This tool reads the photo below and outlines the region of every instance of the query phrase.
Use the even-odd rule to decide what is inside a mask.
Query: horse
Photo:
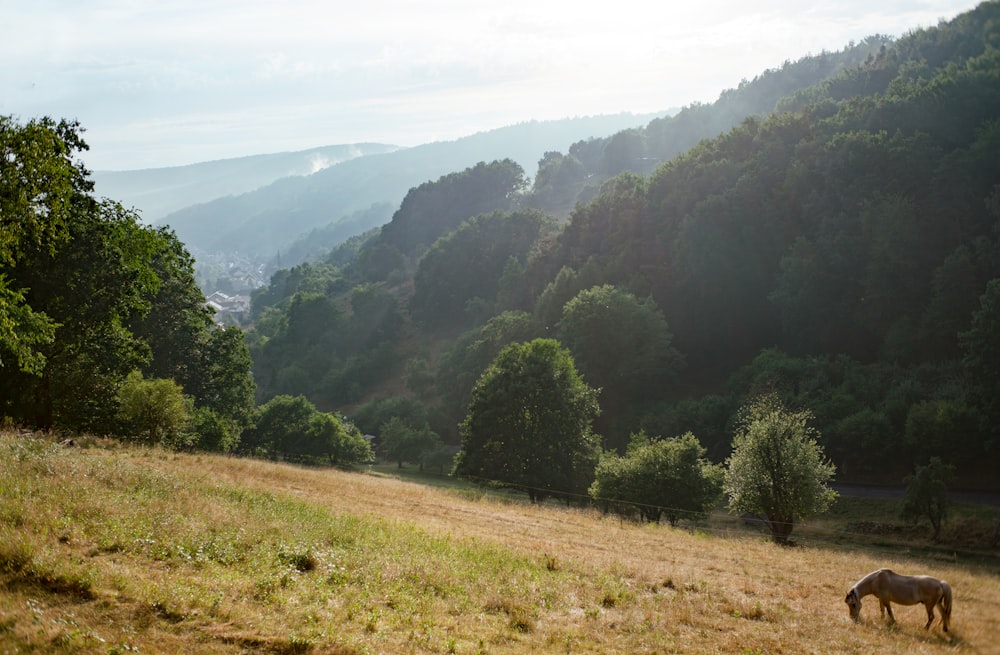
[[[850,589],[845,598],[852,619],[858,622],[861,609],[861,599],[868,595],[874,595],[880,600],[880,613],[883,619],[887,611],[891,622],[895,622],[890,603],[894,602],[901,605],[914,605],[919,603],[925,606],[929,618],[923,628],[928,629],[934,621],[934,605],[940,606],[943,630],[947,633],[952,609],[952,589],[948,583],[926,575],[912,576],[898,574],[889,569],[879,569],[865,576]]]

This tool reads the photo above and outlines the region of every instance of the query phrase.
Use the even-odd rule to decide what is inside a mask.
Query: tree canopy
[[[534,502],[553,495],[568,497],[585,493],[591,482],[597,458],[598,439],[591,431],[592,421],[599,412],[596,391],[585,384],[577,372],[570,353],[553,339],[536,339],[530,342],[512,344],[501,350],[474,387],[466,418],[461,426],[462,444],[455,467],[456,473],[483,482],[497,482],[526,492]]]
[[[817,442],[818,432],[808,424],[813,415],[806,410],[792,411],[786,409],[776,395],[764,395],[743,406],[733,442],[733,451],[727,461],[725,488],[731,511],[762,516],[767,520],[774,542],[786,545],[795,524],[808,517],[826,510],[837,494],[825,484],[833,478],[835,466],[824,459],[823,451]]]
[[[0,117],[0,358],[5,373],[0,378],[0,412],[16,422],[39,427],[104,434],[130,434],[136,405],[118,410],[152,388],[128,377],[142,371],[150,384],[175,385],[180,394],[191,398],[192,411],[211,412],[227,425],[228,443],[246,426],[254,407],[249,355],[240,330],[216,330],[193,276],[193,259],[170,229],[144,226],[136,213],[113,201],[94,199],[88,171],[73,156],[87,148],[77,123],[44,118],[20,124],[8,117]]]

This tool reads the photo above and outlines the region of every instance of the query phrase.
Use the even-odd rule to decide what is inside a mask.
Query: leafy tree
[[[373,348],[386,343],[390,343],[398,338],[404,322],[396,297],[384,288],[371,284],[362,284],[351,290],[350,302],[352,313],[347,325],[349,337],[341,347],[346,351],[357,352]]]
[[[467,323],[464,314],[467,303],[474,298],[481,298],[491,309],[495,305],[505,271],[510,273],[508,265],[512,258],[517,262],[524,262],[541,230],[551,220],[540,212],[529,210],[513,212],[495,212],[470,218],[453,231],[437,240],[420,261],[414,279],[414,293],[409,303],[411,312],[417,320],[433,326]]]
[[[441,411],[446,417],[445,423],[450,426],[457,426],[465,416],[476,382],[502,349],[512,343],[528,341],[538,336],[542,330],[528,313],[517,311],[508,311],[493,317],[482,326],[468,331],[457,338],[441,359],[436,374],[436,388],[442,399]],[[442,433],[450,443],[458,443],[458,434],[450,430]]]
[[[18,266],[27,244],[50,254],[67,239],[73,198],[92,189],[84,168],[73,160],[74,154],[87,149],[78,123],[43,118],[20,125],[11,116],[0,116],[0,367],[15,367],[28,373],[39,374],[45,363],[45,355],[37,347],[53,342],[57,322],[40,310],[31,306],[26,295],[29,291],[8,276]]]
[[[227,453],[233,452],[239,447],[242,427],[233,420],[220,415],[210,408],[196,406],[191,416],[190,429],[197,438],[196,446],[201,449],[209,451]]]
[[[988,458],[991,454],[984,444],[980,428],[984,424],[980,409],[969,405],[963,398],[939,398],[915,403],[911,406],[906,419],[904,441],[915,459],[922,460],[930,456],[946,455],[957,460],[974,464],[979,459]]]
[[[356,428],[345,426],[333,413],[316,412],[310,420],[305,442],[306,450],[302,454],[317,457],[326,457],[334,464],[355,464],[368,462],[373,458],[370,445]]]
[[[54,341],[39,348],[47,363],[38,377],[15,373],[0,380],[0,386],[11,386],[3,395],[11,403],[10,415],[40,427],[55,426],[70,430],[110,433],[114,430],[117,389],[131,371],[142,369],[150,360],[151,352],[147,343],[128,328],[149,310],[161,281],[149,263],[162,241],[157,231],[141,225],[137,215],[110,201],[98,204],[86,196],[76,196],[70,209],[72,220],[67,227],[69,238],[52,249],[25,242],[22,257],[12,276],[21,287],[30,289],[31,308],[41,311],[59,324]]]
[[[439,436],[432,431],[427,424],[414,428],[398,417],[393,417],[381,426],[378,434],[386,459],[395,460],[401,469],[403,462],[418,463],[422,471],[425,455],[439,448],[442,444]]]
[[[827,509],[837,494],[825,484],[834,476],[835,466],[824,459],[823,449],[817,442],[818,432],[808,424],[813,415],[806,410],[792,411],[786,409],[776,395],[764,395],[741,408],[733,443],[733,451],[727,462],[724,487],[732,511],[762,515],[767,520],[774,543],[787,544],[795,523]]]
[[[489,163],[481,162],[461,172],[449,174],[434,182],[428,182],[410,190],[405,197],[389,223],[383,226],[379,238],[372,244],[373,248],[393,247],[406,256],[424,251],[439,238],[455,229],[464,221],[472,217],[498,210],[509,210],[515,197],[527,184],[523,169],[514,160],[506,159]],[[361,259],[365,260],[367,247],[362,250]]]
[[[312,418],[317,412],[316,407],[303,396],[278,395],[260,407],[255,427],[247,432],[240,449],[251,454],[275,458],[282,453],[297,453],[303,451],[302,444],[309,439]]]
[[[920,519],[925,517],[930,520],[933,530],[933,539],[937,542],[943,521],[947,517],[949,505],[947,490],[954,478],[955,469],[953,465],[944,463],[939,457],[932,457],[926,465],[916,467],[913,473],[903,479],[907,487],[901,513],[902,518],[916,523]]]
[[[374,400],[359,406],[350,419],[364,432],[377,435],[381,426],[393,418],[399,418],[405,425],[422,425],[428,422],[427,406],[413,398],[405,396],[393,396],[393,397]]]
[[[597,458],[598,438],[591,430],[592,421],[598,414],[597,391],[586,385],[578,374],[570,352],[553,339],[536,339],[530,342],[510,344],[500,352],[475,385],[466,418],[461,425],[462,447],[456,462],[456,474],[480,480],[495,481],[525,491],[534,503],[554,494],[584,494],[591,483]]]
[[[610,503],[620,511],[628,512],[633,506],[645,520],[657,523],[664,514],[673,527],[681,519],[695,520],[705,518],[722,494],[723,470],[721,466],[712,464],[705,459],[706,451],[691,432],[682,436],[668,439],[651,440],[643,433],[633,434],[625,457],[610,452],[601,457],[595,475],[595,480],[589,490],[590,495],[597,503]]]
[[[162,443],[176,444],[190,419],[189,405],[185,398],[181,387],[171,379],[143,379],[141,372],[134,371],[127,377],[118,394],[119,417],[125,425],[137,432],[145,442],[154,445]]]
[[[197,356],[197,369],[184,388],[194,399],[198,406],[207,408],[232,421],[241,429],[250,424],[254,410],[255,384],[252,371],[252,362],[243,330],[232,327],[211,330],[202,336],[199,350],[192,355]]]
[[[683,358],[672,346],[672,335],[663,316],[651,299],[640,300],[631,294],[611,285],[604,285],[583,291],[565,305],[559,327],[560,340],[570,351],[580,371],[588,382],[603,389],[601,401],[606,414],[622,416],[627,405],[648,402],[663,397],[666,384],[673,380],[683,363]],[[622,428],[610,422],[597,424],[604,429],[608,447],[623,450],[626,444]]]

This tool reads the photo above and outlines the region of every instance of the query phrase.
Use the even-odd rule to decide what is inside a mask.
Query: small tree
[[[255,427],[248,431],[240,447],[254,455],[277,458],[279,454],[298,454],[303,452],[306,441],[310,439],[310,422],[318,410],[305,396],[278,395],[260,407]]]
[[[422,471],[425,454],[436,449],[441,443],[440,437],[425,424],[420,428],[414,428],[398,417],[393,417],[381,425],[379,435],[386,457],[397,462],[400,469],[404,462],[417,463]]]
[[[921,517],[926,517],[930,520],[933,530],[933,540],[938,540],[942,524],[948,513],[949,504],[947,489],[954,477],[954,465],[944,463],[939,457],[932,457],[927,465],[916,467],[914,473],[905,477],[904,482],[907,487],[901,514],[902,518],[916,523]]]
[[[620,457],[612,453],[604,456],[598,465],[594,482],[590,488],[590,496],[599,503],[608,503],[620,513],[629,514],[634,506],[644,519],[655,522],[665,515],[672,527],[682,518],[695,520],[705,518],[722,494],[723,469],[705,460],[706,451],[694,435],[689,432],[680,437],[651,441],[642,433],[632,436],[626,456]]]
[[[186,399],[180,386],[171,379],[159,379],[145,380],[140,372],[134,370],[127,377],[118,394],[119,408],[118,417],[126,426],[142,435],[144,440],[153,445],[163,442],[180,446],[181,436],[190,419],[189,403]]]
[[[774,543],[786,545],[795,523],[827,509],[837,494],[825,484],[834,476],[835,466],[824,458],[823,450],[816,440],[818,432],[807,424],[813,417],[810,411],[788,411],[774,393],[760,397],[741,409],[734,438],[732,455],[728,458],[724,486],[732,511],[762,515],[767,519]]]
[[[336,415],[317,411],[310,420],[306,435],[307,441],[311,446],[309,454],[319,457],[328,457],[331,464],[356,464],[370,461],[372,455],[370,445],[354,426],[346,426]]]

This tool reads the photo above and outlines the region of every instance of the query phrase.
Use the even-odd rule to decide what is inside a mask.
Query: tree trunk
[[[772,536],[772,541],[779,545],[786,546],[790,545],[789,537],[793,528],[793,522],[790,520],[780,519],[772,517],[768,517],[768,522]]]

